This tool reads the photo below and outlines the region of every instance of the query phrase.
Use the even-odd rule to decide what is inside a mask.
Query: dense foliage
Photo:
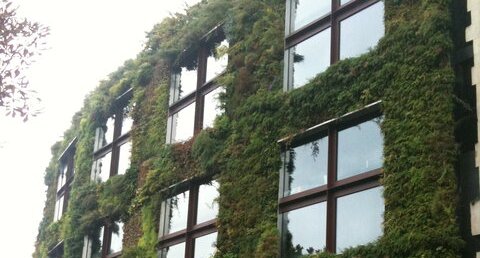
[[[281,164],[277,140],[382,99],[384,146],[384,174],[383,179],[385,206],[384,235],[377,242],[347,250],[341,255],[322,253],[314,257],[459,257],[462,244],[456,220],[456,183],[453,164],[457,155],[454,142],[453,97],[454,76],[450,61],[452,46],[450,35],[451,24],[448,0],[425,0],[417,1],[385,0],[386,34],[374,50],[357,58],[340,61],[299,89],[286,93],[282,91],[283,44],[285,0],[208,0],[189,9],[186,15],[180,14],[166,19],[150,32],[147,47],[134,61],[129,61],[87,98],[85,106],[74,118],[72,127],[65,135],[65,141],[53,147],[54,158],[45,176],[48,189],[44,220],[40,227],[35,257],[46,257],[47,250],[60,239],[65,239],[65,257],[80,257],[83,234],[95,237],[95,228],[107,221],[120,218],[126,222],[123,257],[156,257],[157,233],[161,190],[184,179],[212,173],[220,183],[217,253],[218,258],[277,257],[279,248],[277,224],[278,172]],[[198,39],[219,23],[223,23],[230,46],[228,51],[230,59],[227,71],[220,80],[227,92],[221,98],[227,112],[216,120],[214,128],[205,130],[189,141],[173,145],[165,145],[170,67],[177,64],[183,49],[196,50],[199,46]],[[103,184],[90,184],[89,178],[92,161],[94,129],[112,113],[115,97],[130,87],[134,89],[134,114],[132,166],[126,175],[115,177]],[[79,138],[75,160],[76,175],[72,199],[65,217],[59,222],[51,224],[55,199],[56,159],[69,140],[75,136]],[[195,59],[182,56],[189,66],[196,66]]]

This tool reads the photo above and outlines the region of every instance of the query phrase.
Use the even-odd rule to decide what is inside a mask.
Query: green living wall
[[[450,0],[385,0],[385,35],[374,50],[357,58],[340,61],[299,89],[286,93],[282,91],[285,0],[208,0],[190,8],[186,14],[177,14],[161,22],[149,33],[147,46],[135,60],[129,61],[86,98],[84,108],[74,116],[71,128],[64,134],[65,141],[54,144],[52,162],[46,171],[45,182],[49,187],[34,257],[47,257],[47,250],[64,238],[65,257],[81,258],[84,234],[95,238],[94,249],[99,249],[97,228],[105,222],[119,219],[126,222],[123,257],[156,257],[157,230],[162,189],[185,179],[213,173],[220,184],[217,252],[216,257],[228,258],[263,257],[277,257],[279,250],[279,233],[277,229],[277,213],[280,149],[277,140],[382,99],[384,146],[383,186],[385,203],[384,234],[377,242],[347,250],[341,255],[322,253],[314,257],[460,257],[463,242],[460,237],[455,214],[457,200],[454,164],[457,155],[454,138],[453,99],[454,75],[450,58],[453,48],[451,34]],[[220,79],[227,92],[220,97],[226,112],[215,121],[214,128],[205,130],[184,144],[165,145],[170,68],[178,63],[178,57],[184,48],[195,52],[199,47],[199,39],[219,22],[223,24],[226,36],[230,43],[228,69]],[[132,164],[126,175],[115,176],[102,185],[89,182],[95,129],[114,112],[116,96],[133,87],[133,97]],[[52,223],[54,206],[58,156],[74,136],[78,138],[75,160],[75,180],[67,212],[59,222]],[[188,65],[196,66],[194,59]]]

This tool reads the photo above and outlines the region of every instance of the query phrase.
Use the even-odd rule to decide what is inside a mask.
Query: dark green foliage
[[[46,173],[45,182],[49,187],[44,219],[40,227],[36,257],[45,257],[46,250],[61,237],[65,238],[65,257],[80,257],[82,238],[86,234],[96,237],[98,227],[108,219],[129,220],[133,214],[141,214],[142,227],[137,229],[141,235],[136,244],[124,251],[124,257],[156,257],[157,232],[161,191],[179,181],[212,173],[220,183],[217,258],[278,257],[279,239],[277,227],[278,172],[281,165],[278,139],[298,133],[312,126],[382,99],[384,144],[384,174],[383,179],[385,206],[384,235],[377,242],[345,250],[342,255],[323,253],[310,256],[320,258],[345,257],[459,257],[462,243],[458,233],[455,211],[457,203],[456,184],[453,165],[457,154],[453,134],[453,96],[454,76],[449,59],[452,51],[450,32],[449,0],[402,1],[398,0],[385,1],[386,34],[374,50],[357,58],[342,60],[301,88],[287,93],[282,92],[284,0],[209,0],[190,8],[187,15],[178,14],[165,20],[150,32],[147,47],[136,60],[127,62],[87,98],[84,109],[75,116],[72,127],[66,134],[65,140],[78,136],[75,183],[67,216],[58,223],[51,224],[55,196],[56,172],[56,158],[68,141],[53,146],[54,158]],[[228,70],[220,79],[227,92],[221,99],[227,113],[216,119],[214,128],[204,130],[193,139],[181,144],[165,145],[170,69],[181,64],[190,67],[196,66],[196,59],[192,57],[199,45],[198,39],[221,21],[230,44]],[[125,174],[98,185],[89,183],[92,158],[94,131],[113,111],[115,97],[131,86],[134,90],[132,168]]]

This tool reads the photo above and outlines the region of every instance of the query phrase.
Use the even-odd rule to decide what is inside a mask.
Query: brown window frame
[[[109,177],[110,178],[117,175],[118,173],[120,157],[120,148],[129,141],[131,140],[131,129],[127,132],[122,132],[122,127],[124,119],[124,110],[128,105],[133,95],[133,89],[130,88],[117,98],[114,103],[114,112],[112,116],[114,118],[113,137],[112,141],[106,145],[95,150],[93,154],[94,162],[96,162],[101,158],[110,153],[111,155]],[[122,251],[109,254],[113,232],[112,228],[117,221],[103,224],[103,238],[100,249],[101,257],[110,258],[121,257]],[[98,175],[95,169],[93,178],[97,180]]]
[[[77,138],[74,138],[69,144],[62,154],[60,156],[58,160],[60,166],[58,171],[57,182],[57,188],[58,188],[58,181],[60,176],[65,177],[65,183],[61,187],[61,188],[56,191],[56,199],[55,207],[59,199],[63,197],[62,213],[60,214],[63,215],[66,211],[68,206],[68,202],[74,178],[74,157],[75,155]],[[66,175],[63,175],[63,168],[67,165],[67,170]],[[58,214],[54,214],[54,221],[57,215]],[[61,220],[60,216],[57,220]],[[57,212],[57,209],[54,210]]]
[[[320,33],[326,29],[330,28],[330,65],[337,63],[340,59],[340,22],[352,16],[381,1],[382,0],[353,0],[340,6],[340,0],[332,0],[332,8],[330,12],[299,28],[292,31],[291,28],[292,24],[291,15],[294,0],[287,0],[287,6],[286,11],[285,40],[284,49],[286,54],[290,48]],[[285,77],[284,90],[287,91],[293,89],[293,85],[289,85],[289,67],[290,65],[286,58],[284,76]]]
[[[101,257],[106,258],[116,258],[121,256],[123,249],[119,251],[113,253],[109,253],[111,245],[112,236],[113,232],[113,228],[116,222],[117,223],[121,221],[114,221],[109,223],[105,223],[103,226],[103,240],[101,244],[101,250],[100,248],[101,253]],[[122,234],[122,238],[123,240],[123,236]],[[123,223],[122,228],[124,225]]]
[[[169,198],[187,191],[189,192],[187,219],[187,227],[181,230],[164,235],[160,231],[157,248],[160,253],[165,248],[176,245],[176,244],[185,243],[185,258],[193,258],[195,250],[195,239],[218,231],[216,227],[217,220],[216,218],[196,224],[198,211],[198,199],[200,186],[214,181],[214,179],[210,177],[205,177],[196,179],[188,180],[172,186],[162,192],[167,196],[162,202],[162,207]],[[162,222],[163,214],[160,214],[160,223],[159,228],[163,228]]]
[[[117,98],[114,107],[115,111],[113,115],[114,119],[114,125],[113,138],[111,142],[104,146],[94,151],[93,155],[95,162],[109,153],[111,153],[110,168],[109,174],[109,178],[118,174],[118,168],[120,156],[120,147],[130,141],[131,131],[125,132],[121,132],[122,128],[123,118],[124,120],[123,112],[125,107],[127,107],[129,101],[132,97],[133,93],[133,89],[130,89]],[[95,171],[95,178],[98,176]]]
[[[381,101],[371,104],[360,110],[345,115],[337,119],[331,120],[311,128],[301,134],[293,136],[293,138],[286,138],[278,141],[281,146],[282,152],[282,168],[280,172],[279,203],[278,209],[279,213],[279,227],[281,232],[283,229],[282,218],[284,213],[302,208],[322,202],[326,202],[326,250],[332,253],[336,253],[336,213],[337,215],[336,199],[343,196],[356,193],[381,186],[380,182],[383,172],[383,168],[366,171],[360,174],[339,180],[337,180],[337,146],[338,132],[378,117],[383,116],[380,109]],[[283,197],[286,182],[285,178],[286,156],[287,150],[316,140],[328,134],[328,149],[327,184]],[[283,237],[281,237],[281,257],[284,257],[283,251]]]
[[[190,93],[175,100],[176,96],[175,80],[173,78],[178,74],[174,71],[186,66],[180,61],[180,66],[173,68],[170,78],[170,102],[168,110],[167,143],[176,143],[172,138],[172,134],[174,129],[172,124],[173,116],[191,104],[195,105],[193,136],[199,133],[203,128],[205,105],[205,96],[220,87],[220,86],[217,82],[218,77],[222,76],[225,72],[225,71],[208,81],[206,81],[207,71],[207,61],[212,48],[212,43],[220,42],[226,38],[223,30],[222,25],[218,25],[200,39],[200,47],[194,55],[197,61],[197,80],[195,90]],[[185,53],[189,53],[188,49]],[[184,56],[188,56],[188,54],[184,54]]]

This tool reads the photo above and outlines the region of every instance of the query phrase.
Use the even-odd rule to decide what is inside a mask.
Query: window
[[[111,223],[108,223],[98,229],[97,234],[99,234],[94,237],[84,236],[84,241],[82,254],[82,258],[113,258],[120,257],[122,249],[123,241],[123,223],[119,221]],[[97,243],[97,247],[94,247],[96,241],[92,239],[100,239]]]
[[[57,179],[57,189],[55,210],[54,217],[54,221],[58,221],[62,216],[65,212],[68,205],[68,201],[73,182],[74,174],[74,158],[75,152],[76,138],[71,141],[69,145],[61,155],[59,159],[60,168]]]
[[[216,253],[215,244],[217,236],[215,225],[218,211],[218,205],[216,201],[218,194],[218,184],[215,180],[207,183],[194,184],[186,186],[186,190],[171,196],[162,202],[160,218],[160,224],[159,235],[160,239],[159,246],[159,257],[164,258],[193,258],[207,258],[211,257]],[[185,187],[179,187],[185,189]]]
[[[382,187],[379,182],[383,164],[383,138],[380,127],[382,119],[378,102],[359,111],[311,128],[301,135],[295,136],[291,144],[287,145],[287,140],[281,140],[284,150],[282,154],[283,166],[281,173],[279,207],[282,238],[282,257],[294,257],[326,251],[340,253],[346,248],[371,242],[382,236],[382,228],[384,205],[382,194]]]
[[[332,64],[342,59],[359,56],[375,46],[380,38],[384,35],[384,24],[383,20],[384,8],[384,1],[374,0],[333,0],[329,1],[307,0],[287,0],[285,51],[285,90],[297,88],[304,85],[317,74],[326,70]]]
[[[98,182],[105,182],[111,176],[124,174],[130,166],[131,145],[130,136],[130,132],[133,122],[131,115],[131,108],[127,105],[133,91],[130,89],[117,99],[116,103],[119,107],[115,113],[106,121],[104,126],[96,130],[96,139],[94,149],[94,157],[95,161],[92,171],[92,179]]]
[[[212,126],[216,116],[221,114],[222,112],[218,98],[223,89],[219,87],[215,80],[226,68],[228,61],[228,55],[225,53],[229,43],[225,40],[214,40],[214,42],[205,42],[196,55],[197,59],[197,67],[193,69],[185,67],[181,67],[174,69],[171,76],[169,118],[168,117],[167,140],[168,143],[173,143],[185,141],[204,128]],[[221,39],[225,37],[219,27],[210,33],[221,34],[213,38]]]

